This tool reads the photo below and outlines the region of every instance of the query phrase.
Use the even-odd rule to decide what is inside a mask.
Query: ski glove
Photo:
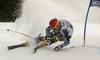
[[[59,45],[55,47],[54,50],[54,51],[58,51],[62,48],[61,45]]]

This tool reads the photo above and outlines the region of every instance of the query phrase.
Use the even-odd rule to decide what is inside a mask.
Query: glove
[[[42,39],[41,41],[39,37],[34,38],[36,39],[36,43],[38,43],[42,41]]]
[[[50,45],[51,43],[51,41],[49,40],[47,40],[45,41],[47,45]]]
[[[62,48],[61,45],[59,45],[53,49],[55,50],[53,51],[58,51]]]
[[[35,38],[36,42],[37,43],[41,42],[41,38],[40,35],[42,34],[39,34],[39,36]]]

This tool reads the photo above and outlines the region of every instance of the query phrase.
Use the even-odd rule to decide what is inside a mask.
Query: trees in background
[[[0,0],[0,22],[13,22],[18,18],[21,16],[21,10],[22,4],[22,0]]]

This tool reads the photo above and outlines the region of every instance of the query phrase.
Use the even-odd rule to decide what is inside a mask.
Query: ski
[[[21,44],[9,46],[8,47],[7,46],[8,50],[10,50],[21,47],[26,47],[28,45],[28,41],[26,42]],[[22,33],[17,32],[13,31],[13,32],[21,34],[26,36],[30,38],[32,37],[29,37],[29,36]],[[41,35],[40,33],[38,37]],[[37,38],[33,38],[31,39],[35,39]],[[9,30],[8,29],[8,31],[9,31]]]
[[[16,45],[8,46],[8,48],[7,46],[8,50],[10,50],[21,47],[25,47],[29,44],[26,42],[25,43]]]

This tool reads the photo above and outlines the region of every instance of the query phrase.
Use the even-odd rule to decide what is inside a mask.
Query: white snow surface
[[[21,17],[14,23],[0,23],[0,60],[100,60],[100,20],[100,8],[96,7],[91,7],[89,16],[87,25],[86,38],[86,46],[84,47],[82,47],[83,43],[84,27],[84,23],[85,17],[87,10],[89,2],[89,0],[61,0],[63,1],[59,0],[25,0],[24,3],[23,8],[23,12]],[[54,47],[64,42],[58,42],[50,46],[49,46],[39,49],[34,55],[33,51],[33,47],[34,49],[37,45],[34,39],[31,39],[23,35],[7,31],[7,29],[8,29],[19,32],[26,34],[34,38],[35,37],[39,35],[40,32],[43,35],[45,35],[45,29],[49,24],[50,19],[55,18],[55,17],[59,19],[66,19],[72,23],[74,28],[74,31],[73,36],[72,36],[70,45],[67,46],[62,49],[58,52],[53,51]],[[30,45],[27,47],[23,47],[15,49],[9,51],[7,48],[7,46],[19,44],[24,42],[26,41],[30,41]]]

